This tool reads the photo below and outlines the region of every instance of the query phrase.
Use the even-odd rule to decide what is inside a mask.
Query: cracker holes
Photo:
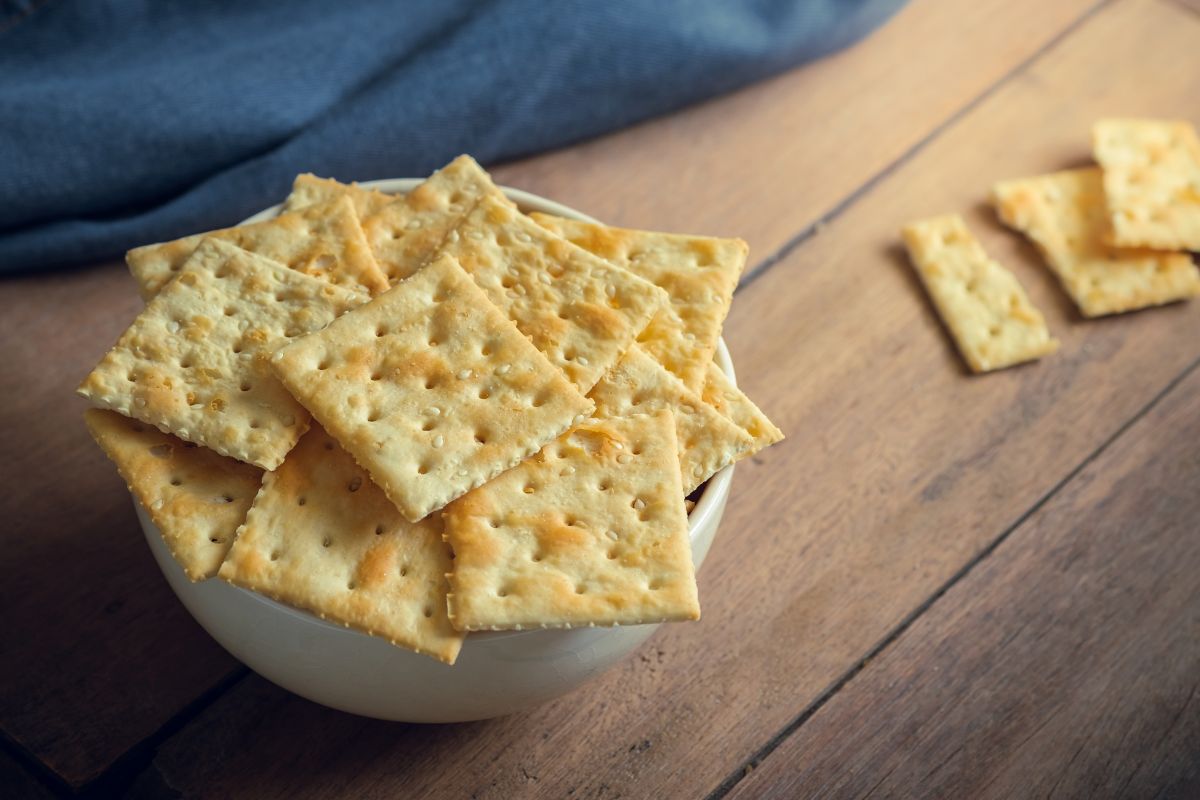
[[[532,494],[536,492],[536,487],[531,483],[524,485],[522,490],[524,494]]]
[[[664,582],[659,579],[654,579],[649,582],[647,586],[648,590],[652,591],[656,591],[660,590],[664,588]]]
[[[616,548],[610,548],[606,554],[608,560],[615,560],[618,558],[619,554]]]
[[[149,453],[157,458],[165,459],[170,457],[173,449],[170,444],[159,444],[149,448]]]
[[[477,444],[481,446],[487,444],[489,437],[488,433],[485,431],[476,431],[473,436],[474,440]]]
[[[496,593],[497,597],[503,598],[507,597],[510,593],[509,588],[505,587],[498,588]]]
[[[330,548],[332,544],[332,540],[329,536],[325,536],[322,541],[322,548]]]
[[[380,409],[371,409],[368,413],[366,419],[367,422],[375,422],[379,420],[382,415]]]
[[[370,378],[371,381],[377,382],[382,379],[382,370],[376,370],[371,373]]]
[[[270,555],[270,561],[275,562],[279,560],[281,556],[281,551],[273,551]]]
[[[431,468],[428,463],[421,463],[417,468],[417,473],[420,475],[424,475],[429,473]]]
[[[137,375],[134,371],[127,374],[126,379],[127,381],[132,383],[137,381]]]
[[[307,503],[307,499],[304,495],[298,498],[297,503],[300,506],[305,506]]]
[[[278,292],[274,294],[274,299],[278,302],[283,302],[287,300],[287,295],[282,292]]]
[[[176,487],[181,486],[183,482],[181,478],[177,476],[172,476],[170,480],[170,485]]]
[[[1000,325],[993,325],[989,327],[989,335],[994,338],[1000,336],[1002,330]]]
[[[596,489],[601,492],[606,492],[610,491],[612,487],[611,483],[608,479],[604,479],[600,481]]]
[[[376,338],[380,338],[384,336],[389,332],[386,326],[381,324],[376,326],[375,333]]]
[[[328,369],[331,364],[330,359],[327,357],[322,359],[317,363],[316,368],[319,371],[324,371]]]
[[[586,593],[587,589],[585,585],[580,584],[575,587],[575,593],[578,595],[582,595]]]
[[[258,429],[262,427],[261,421],[257,419],[252,419],[249,424],[249,428],[254,429]]]
[[[233,307],[224,307],[223,312],[224,316],[229,317],[234,316],[237,310]]]
[[[221,496],[220,500],[227,504],[233,503],[235,498],[230,495],[226,494]]]
[[[426,606],[423,611],[424,617],[427,619],[432,618],[434,612],[432,607]]]
[[[348,581],[346,586],[347,590],[353,591],[357,588],[357,584],[352,580]]]
[[[500,527],[500,523],[499,520],[493,518],[488,520],[488,524],[491,528],[496,529]]]
[[[494,346],[491,342],[483,344],[480,350],[480,354],[484,357],[490,357],[494,351]]]
[[[347,490],[352,493],[357,492],[361,487],[363,482],[361,477],[355,476],[347,485]]]
[[[539,563],[544,560],[544,556],[541,551],[536,551],[530,554],[530,558],[531,562],[535,563]]]
[[[643,443],[639,442],[631,445],[630,453],[635,456],[641,455],[643,451]]]
[[[374,532],[376,536],[382,535],[385,530],[385,525],[380,524],[375,527]]]
[[[216,544],[220,544],[224,542],[224,539],[220,537],[210,537],[210,543]]]
[[[539,408],[545,405],[549,400],[548,395],[544,393],[540,393],[533,398],[531,405],[535,408]]]
[[[193,366],[193,362],[190,356],[185,356],[180,359],[179,364],[180,369],[189,369]]]
[[[422,423],[421,430],[427,432],[434,430],[436,426],[434,420],[428,420]]]
[[[501,284],[503,288],[508,289],[513,289],[516,285],[516,280],[512,276],[506,275],[501,279]]]
[[[399,570],[399,574],[401,578],[407,577],[409,569],[407,564],[402,564]]]
[[[484,387],[479,390],[478,395],[479,399],[486,400],[490,398],[492,393],[490,387]]]

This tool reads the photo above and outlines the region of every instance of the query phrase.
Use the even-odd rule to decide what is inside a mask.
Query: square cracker
[[[271,363],[289,389],[357,460],[410,521],[416,521],[519,462],[588,414],[594,408],[486,297],[452,258],[443,256],[377,299],[338,319],[326,329],[282,348]]]
[[[903,228],[902,235],[917,273],[971,370],[978,373],[999,369],[1039,358],[1057,350],[1059,342],[1050,337],[1043,315],[1032,304],[1014,275],[989,257],[959,215],[951,214],[911,223]]]
[[[249,251],[281,263],[299,272],[327,280],[344,288],[363,290],[376,295],[388,287],[386,279],[374,260],[351,202],[347,199],[335,199],[330,202],[283,213],[269,220],[190,236],[170,242],[139,247],[129,251],[125,258],[131,272],[139,284],[143,298],[149,299],[177,274],[202,240],[209,238],[224,240]]]
[[[754,442],[753,449],[745,455],[752,455],[773,444],[782,441],[785,437],[781,430],[736,386],[716,364],[710,362],[707,369],[706,378],[701,394],[702,399],[709,405],[748,434]]]
[[[1099,168],[1087,168],[998,183],[992,190],[992,199],[1003,222],[1031,238],[1085,317],[1094,317],[1154,306],[1191,297],[1200,293],[1200,273],[1187,254],[1110,247],[1104,240],[1108,227],[1101,173]]]
[[[1108,119],[1096,122],[1093,128],[1093,150],[1096,161],[1101,165],[1113,244],[1120,246],[1139,246],[1165,250],[1200,250],[1200,139],[1189,122],[1128,119]]]
[[[696,393],[684,386],[680,380],[651,358],[638,345],[634,345],[624,355],[615,367],[594,387],[589,396],[596,404],[596,417],[614,417],[651,413],[665,409],[671,411],[675,422],[682,484],[686,496],[719,470],[749,454],[754,444],[749,435],[720,414]]]
[[[310,277],[219,240],[207,239],[197,249],[182,272],[152,299],[77,391],[95,405],[119,411],[182,438],[268,470],[276,468],[309,424],[309,416],[268,370],[267,356],[288,339],[319,328],[364,299],[362,295]]]
[[[318,425],[309,430],[276,471],[267,475],[219,575],[222,579],[426,655],[453,664],[465,638],[451,626],[447,615],[445,575],[452,569],[451,551],[443,540],[441,520],[436,514],[419,523],[408,523],[353,459]]]
[[[664,291],[628,271],[594,255],[543,228],[511,206],[485,197],[446,241],[443,252],[453,255],[492,299],[551,361],[562,369],[581,391],[587,392],[619,358],[667,301]]]
[[[355,183],[346,184],[333,179],[321,178],[309,173],[297,175],[294,181],[292,190],[285,202],[285,211],[294,211],[313,205],[331,203],[345,196],[351,201],[359,218],[363,219],[377,212],[384,206],[396,200],[395,196],[379,191],[362,187]]]
[[[664,289],[671,302],[657,313],[637,339],[648,354],[677,376],[691,389],[698,390],[703,384],[707,366],[711,361],[740,275],[746,263],[748,244],[740,239],[682,235],[617,228],[536,213],[529,215],[539,224],[594,254],[628,270]]]
[[[112,411],[88,408],[83,417],[94,439],[114,463],[130,490],[158,528],[166,545],[189,579],[195,581],[206,579],[216,574],[261,484],[262,470],[168,435],[151,426]]]
[[[448,603],[453,624],[461,630],[632,624],[698,619],[700,614],[672,420],[668,411],[655,414],[586,422],[513,469],[448,506],[443,514],[446,536],[455,553]]]
[[[499,203],[510,204],[501,191],[495,186],[487,172],[470,156],[462,155],[435,173],[406,195],[383,207],[363,221],[368,241],[381,266],[393,284],[410,276],[434,256],[446,237],[483,197],[489,197]]]

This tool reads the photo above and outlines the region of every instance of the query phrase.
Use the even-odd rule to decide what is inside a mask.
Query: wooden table
[[[581,691],[528,713],[476,724],[424,727],[376,722],[326,710],[280,690],[233,661],[194,623],[169,591],[142,540],[123,484],[84,431],[71,390],[140,306],[131,281],[117,263],[0,283],[5,368],[0,373],[5,535],[0,553],[0,795],[41,797],[77,791],[145,797],[508,797],[1200,796],[1200,307],[1195,303],[1102,320],[1082,321],[1028,245],[999,226],[984,202],[992,181],[1076,165],[1088,159],[1090,122],[1102,114],[1200,118],[1200,3],[1195,0],[916,0],[881,31],[856,48],[744,91],[586,144],[495,169],[498,180],[558,199],[616,224],[745,236],[753,253],[725,332],[745,388],[790,435],[786,443],[739,467],[725,523],[700,576],[703,621],[663,627],[636,655]],[[967,376],[898,247],[897,228],[909,218],[952,210],[963,211],[989,251],[1018,274],[1063,346],[1045,362],[979,378]]]

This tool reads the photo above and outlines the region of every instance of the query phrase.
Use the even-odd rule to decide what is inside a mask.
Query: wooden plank
[[[507,797],[538,792],[551,796],[697,796],[709,792],[792,720],[953,575],[1007,529],[1200,355],[1200,315],[1189,305],[1087,324],[1079,320],[1029,249],[1001,230],[979,206],[992,179],[1044,170],[1086,157],[1090,120],[1117,107],[1136,112],[1189,113],[1200,75],[1200,21],[1168,3],[1131,0],[1107,8],[856,203],[827,229],[739,293],[728,328],[743,383],[791,436],[788,443],[741,467],[722,532],[701,575],[702,622],[665,627],[638,656],[567,699],[513,718],[433,730],[374,723],[319,709],[255,679],[249,679],[162,747],[149,776],[176,791],[316,796],[336,786],[355,796],[424,795]],[[898,249],[897,229],[911,217],[948,209],[966,210],[985,245],[1019,273],[1064,345],[1059,355],[1045,363],[980,378],[966,376]]]
[[[146,547],[124,485],[99,448],[93,444],[80,418],[85,404],[69,394],[141,306],[132,281],[121,267],[111,266],[49,277],[6,280],[0,300],[0,339],[6,342],[4,370],[0,371],[0,428],[5,438],[0,517],[7,521],[0,557],[0,626],[7,644],[0,648],[0,730],[74,787],[90,781],[121,754],[164,724],[171,716],[236,666],[206,635],[173,597]]]
[[[988,559],[940,598],[930,610],[735,788],[729,798],[789,798],[837,796],[1028,797],[1200,796],[1200,566],[1200,496],[1194,489],[1200,482],[1200,369],[1190,376],[1007,539]]]
[[[744,237],[751,245],[751,265],[768,257],[930,134],[933,130],[1047,44],[1097,4],[1095,0],[974,0],[915,0],[863,44],[739,93],[569,149],[500,167],[495,174],[500,181],[552,197],[613,224]]]

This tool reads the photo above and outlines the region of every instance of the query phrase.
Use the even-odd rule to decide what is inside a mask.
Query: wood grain
[[[863,44],[733,95],[569,149],[501,167],[494,172],[500,181],[552,197],[613,224],[676,231],[739,236],[751,243],[751,265],[767,258],[929,135],[1098,4],[1093,0],[974,0],[915,0]]]
[[[944,583],[1004,533],[1200,355],[1200,315],[1188,305],[1091,323],[1081,322],[1027,246],[1000,230],[980,204],[992,180],[1064,166],[1087,157],[1090,120],[1117,107],[1135,113],[1188,114],[1200,77],[1200,20],[1170,3],[1128,0],[1106,8],[863,196],[827,228],[740,292],[727,330],[744,384],[790,435],[789,442],[741,468],[721,533],[701,576],[702,622],[664,628],[636,657],[571,697],[521,716],[438,730],[375,723],[317,708],[251,677],[162,747],[146,782],[190,793],[317,796],[336,787],[355,796],[382,797],[396,792],[509,797],[536,794],[577,797],[702,795],[713,789],[867,654]],[[950,209],[965,210],[988,248],[1019,273],[1064,345],[1059,355],[1040,364],[976,379],[966,376],[898,250],[895,231],[910,218]]]
[[[0,649],[0,730],[71,785],[85,784],[237,665],[192,620],[167,587],[144,542],[123,482],[87,433],[81,418],[84,403],[70,394],[141,306],[133,283],[121,266],[110,265],[46,278],[6,279],[0,299],[0,340],[5,341],[5,368],[0,371],[0,429],[5,437],[4,483],[10,489],[0,494],[0,515],[9,525],[0,557],[0,625],[6,643]]]
[[[903,635],[737,786],[730,799],[921,795],[936,797],[1200,797],[1200,562],[1200,539],[1195,534],[1200,512],[1200,454],[1200,369],[1187,379],[1000,545],[993,555],[947,593]]]

